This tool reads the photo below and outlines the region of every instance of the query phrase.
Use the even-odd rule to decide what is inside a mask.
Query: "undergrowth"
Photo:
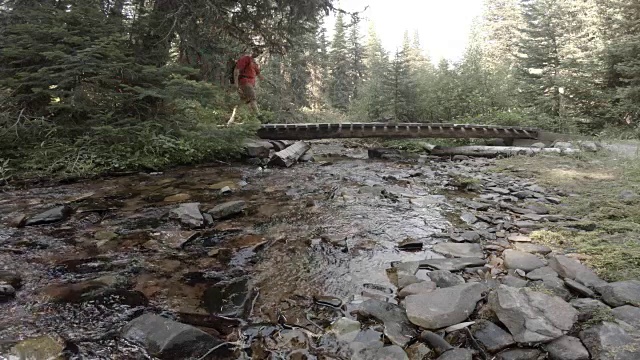
[[[501,160],[497,168],[516,170],[515,175],[535,179],[548,188],[555,188],[570,195],[563,198],[562,203],[554,207],[555,212],[577,218],[583,223],[594,223],[596,227],[595,231],[572,231],[557,225],[551,225],[547,230],[537,231],[531,235],[534,240],[568,252],[576,252],[586,255],[586,262],[594,268],[604,278],[611,281],[640,278],[640,163],[637,158],[623,158],[604,152],[599,154],[574,156],[551,156],[519,157]]]

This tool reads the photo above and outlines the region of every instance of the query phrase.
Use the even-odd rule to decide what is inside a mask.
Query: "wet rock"
[[[423,360],[428,358],[432,355],[432,351],[427,345],[417,342],[407,347],[406,352],[409,360]]]
[[[589,353],[580,340],[577,338],[569,336],[563,336],[545,345],[544,348],[548,353],[550,360],[589,360]]]
[[[535,255],[528,253],[515,250],[508,249],[503,252],[504,260],[504,264],[506,268],[511,269],[519,269],[523,270],[527,272],[543,267],[547,264]]]
[[[458,243],[440,243],[433,246],[432,250],[438,253],[454,257],[463,258],[475,257],[478,258],[482,257],[483,255],[482,247],[478,244]]]
[[[549,256],[549,266],[554,270],[562,277],[574,280],[590,288],[596,288],[607,283],[602,280],[590,269],[583,265],[578,261],[562,255]]]
[[[2,283],[8,284],[17,289],[21,288],[22,286],[22,277],[18,274],[14,272],[4,270],[0,270],[0,284],[4,284]]]
[[[486,264],[485,260],[481,258],[448,258],[444,259],[428,259],[420,261],[420,268],[433,268],[439,270],[456,271],[461,270],[468,267],[478,266],[482,266]]]
[[[153,356],[162,359],[192,359],[199,358],[206,354],[209,350],[221,344],[222,341],[192,326],[180,323],[152,314],[145,314],[128,323],[121,331],[121,337],[127,340],[142,346]],[[220,351],[221,354],[226,350],[223,346]]]
[[[513,349],[511,350],[507,350],[499,354],[496,359],[499,360],[537,360],[541,354],[540,350],[534,349]]]
[[[612,283],[599,287],[598,290],[602,296],[604,302],[613,307],[628,305],[640,306],[640,281],[636,280],[630,280],[626,281],[623,281]]]
[[[438,356],[437,360],[472,360],[473,352],[467,349],[461,348],[457,348],[448,351],[443,354],[439,357]]]
[[[427,274],[430,279],[438,286],[436,287],[445,288],[450,287],[466,283],[463,278],[450,272],[446,270],[434,270]]]
[[[482,298],[482,293],[487,289],[479,283],[470,283],[442,289],[437,289],[431,292],[406,297],[405,302],[406,314],[411,322],[426,329],[437,329],[453,325],[462,322],[468,318],[474,310],[478,301]]]
[[[65,348],[65,341],[59,337],[48,335],[24,340],[13,346],[9,351],[9,359],[32,359],[37,360],[41,359],[52,360],[60,360],[64,358],[62,354]]]
[[[580,333],[580,338],[589,351],[593,360],[635,360],[640,359],[640,341],[631,336],[623,328],[613,323],[605,322],[589,328]]]
[[[500,327],[489,321],[485,320],[478,320],[475,325],[471,328],[474,336],[489,352],[494,353],[515,344],[515,342],[512,335]]]
[[[560,337],[570,330],[577,319],[578,313],[573,307],[559,297],[549,295],[534,291],[528,288],[516,289],[501,285],[498,289],[490,293],[488,304],[500,320],[509,330],[518,343],[529,343],[546,342]]]
[[[15,297],[16,292],[15,288],[11,285],[7,284],[0,284],[0,302],[7,299]]]
[[[115,276],[104,276],[98,278],[77,283],[59,284],[50,285],[44,288],[41,292],[49,301],[57,303],[83,303],[91,301],[98,301],[113,302],[133,306],[144,306],[148,305],[148,300],[140,291],[132,291],[120,288],[118,287],[122,284],[123,280]]]
[[[640,330],[640,308],[633,306],[627,305],[623,305],[625,306],[618,307],[612,310],[612,314],[613,314],[615,318],[628,324],[634,327],[638,330]]]
[[[436,289],[436,283],[429,281],[420,281],[422,282],[414,283],[402,288],[398,293],[398,297],[402,298],[406,297],[410,295],[415,295],[423,293],[430,292]]]
[[[550,253],[551,253],[552,249],[547,246],[543,245],[536,244],[530,243],[515,243],[514,246],[516,250],[529,253],[546,255]]]
[[[163,201],[166,202],[180,202],[189,200],[191,197],[191,195],[186,193],[180,193],[171,196],[165,197]]]
[[[564,281],[567,288],[582,296],[589,297],[594,297],[595,293],[591,290],[583,285],[573,280],[569,279],[565,279]]]
[[[470,225],[471,225],[477,222],[478,220],[476,216],[471,213],[465,212],[467,213],[463,213],[460,217],[461,220]]]
[[[65,205],[53,208],[29,218],[24,222],[24,226],[32,226],[37,225],[54,223],[58,222],[63,221],[69,218],[72,212],[71,208]]]
[[[210,313],[217,314],[225,316],[234,317],[240,316],[243,312],[246,304],[250,297],[250,293],[247,279],[241,279],[239,280],[215,285],[205,290],[202,299],[203,307],[207,309]]]
[[[246,202],[242,200],[228,202],[218,205],[211,209],[207,211],[214,219],[219,220],[226,219],[239,214],[245,210],[246,206]]]
[[[408,356],[402,348],[402,347],[395,345],[379,348],[366,348],[359,351],[354,354],[351,358],[351,360],[409,360]]]
[[[507,286],[515,288],[522,288],[527,286],[528,282],[525,280],[515,276],[509,275],[507,275],[501,279],[501,283]]]
[[[341,299],[339,298],[334,297],[330,296],[314,296],[314,301],[316,304],[334,307],[338,308],[338,307],[342,306],[343,303]]]
[[[397,305],[392,304],[372,299],[370,299],[363,302],[355,311],[359,318],[373,318],[384,324],[384,333],[393,344],[401,346],[406,346],[411,339],[417,336],[417,332],[411,324],[404,309]]]
[[[406,238],[406,239],[402,241],[398,244],[398,248],[399,250],[410,251],[417,251],[422,250],[423,246],[423,242],[412,238]]]
[[[361,324],[357,321],[344,317],[342,317],[334,322],[329,328],[328,331],[336,334],[338,340],[344,342],[351,342],[355,340],[361,329]]]
[[[558,277],[558,274],[550,267],[548,266],[544,266],[546,267],[538,268],[526,274],[526,277],[531,280],[542,280],[547,277]]]
[[[196,228],[202,226],[204,222],[204,219],[199,209],[199,203],[186,203],[181,205],[177,208],[170,210],[170,218],[179,220],[183,224],[188,227]]]
[[[200,232],[190,231],[161,231],[163,232],[152,233],[151,236],[158,241],[164,245],[170,248],[175,249],[179,249],[183,247],[186,243],[194,239],[200,235]]]

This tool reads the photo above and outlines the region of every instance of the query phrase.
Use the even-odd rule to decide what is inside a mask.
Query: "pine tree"
[[[382,45],[380,40],[377,35],[373,22],[369,27],[365,59],[368,72],[363,89],[363,94],[360,102],[366,111],[368,119],[376,121],[389,117],[391,110],[392,92],[390,88],[390,78],[389,73],[390,66],[388,56]]]
[[[629,0],[619,4],[621,17],[616,27],[617,42],[610,45],[612,53],[616,61],[614,65],[614,69],[619,75],[619,79],[620,85],[617,89],[616,94],[617,108],[614,112],[615,119],[620,122],[626,124],[634,124],[636,127],[640,121],[640,62],[637,60],[640,59],[640,1],[636,0]]]
[[[334,108],[344,111],[348,109],[350,103],[350,99],[353,89],[349,73],[351,67],[346,40],[344,17],[342,13],[339,13],[336,19],[335,30],[333,40],[331,44],[331,50],[329,55],[331,66],[331,72],[328,91],[330,102]]]
[[[349,71],[349,79],[352,86],[352,91],[351,98],[353,102],[358,99],[361,90],[363,79],[365,75],[364,50],[361,41],[362,39],[360,35],[360,22],[356,19],[351,25],[351,29],[348,41],[348,50],[350,66]]]

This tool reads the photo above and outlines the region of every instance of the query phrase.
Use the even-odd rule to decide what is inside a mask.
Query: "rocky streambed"
[[[579,254],[561,253],[531,240],[530,232],[550,226],[589,232],[595,225],[556,214],[568,194],[542,187],[529,180],[492,172],[493,160],[381,154],[382,159],[369,159],[366,151],[329,141],[312,144],[315,160],[284,169],[270,169],[251,164],[177,169],[165,173],[135,174],[94,181],[3,189],[0,205],[0,359],[561,359],[640,359],[640,281],[607,283],[580,262]]]

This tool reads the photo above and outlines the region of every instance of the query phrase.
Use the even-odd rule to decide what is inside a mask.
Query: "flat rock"
[[[578,310],[579,314],[579,321],[586,321],[592,318],[595,312],[603,311],[607,311],[611,310],[609,306],[596,299],[584,298],[578,298],[570,301],[570,303],[574,308]]]
[[[640,359],[640,341],[634,338],[630,335],[621,327],[616,324],[609,322],[603,322],[603,323],[593,326],[585,330],[580,333],[580,338],[589,351],[593,360],[636,360]]]
[[[547,277],[551,276],[552,277],[558,277],[558,273],[550,267],[546,266],[547,267],[538,268],[526,274],[526,277],[531,280],[542,280]]]
[[[424,281],[424,279],[422,279],[412,274],[401,271],[398,271],[396,275],[396,286],[400,289],[402,289],[409,286],[413,284],[419,283]]]
[[[550,360],[589,360],[589,353],[580,340],[577,338],[569,336],[563,336],[545,345],[544,349],[548,352]]]
[[[54,223],[62,221],[68,219],[72,212],[71,208],[65,205],[61,206],[58,206],[41,213],[29,218],[24,222],[24,226],[32,226],[37,225]]]
[[[640,308],[633,306],[627,305],[622,306],[611,310],[615,318],[628,324],[632,326],[638,330],[640,330]]]
[[[547,246],[537,244],[522,242],[519,243],[515,243],[514,246],[516,250],[529,253],[546,255],[550,253],[551,253],[552,249]]]
[[[207,211],[214,219],[219,220],[226,219],[239,214],[245,210],[246,206],[246,202],[242,200],[238,200],[236,201],[231,201],[218,205],[211,209]]]
[[[398,293],[398,297],[402,298],[406,297],[410,295],[415,295],[433,291],[437,286],[435,282],[429,281],[420,281],[422,282],[415,283],[407,286],[401,289]]]
[[[354,312],[359,317],[368,318],[372,318],[384,324],[384,333],[393,344],[405,347],[418,333],[411,324],[404,309],[397,305],[373,299],[369,299],[360,304]],[[411,295],[414,296],[423,296],[421,295]]]
[[[591,290],[587,287],[573,280],[567,278],[567,279],[564,280],[566,287],[578,294],[585,297],[595,297],[596,294]]]
[[[526,206],[526,209],[529,210],[534,213],[540,215],[545,215],[549,213],[549,211],[547,207],[541,204],[533,203],[535,204],[530,204]]]
[[[420,268],[433,268],[438,270],[457,271],[461,270],[468,267],[481,266],[485,265],[486,261],[481,258],[447,258],[445,259],[428,259],[420,261]]]
[[[527,286],[528,282],[525,280],[515,276],[510,275],[506,275],[508,276],[504,276],[501,280],[501,283],[507,286],[515,288],[522,288]]]
[[[193,228],[201,227],[204,223],[204,218],[201,213],[199,209],[199,203],[185,203],[170,211],[169,218],[175,219],[179,221],[186,226]]]
[[[477,231],[468,231],[461,233],[459,237],[462,241],[471,242],[475,242],[479,241],[481,237],[479,232]]]
[[[554,270],[562,277],[574,280],[590,288],[596,288],[607,283],[599,278],[593,271],[576,260],[562,255],[549,256],[549,266]]]
[[[121,331],[121,337],[127,340],[140,345],[146,349],[150,355],[162,359],[190,359],[202,357],[212,348],[222,343],[222,341],[192,326],[180,323],[152,314],[145,314],[128,323]]]
[[[395,345],[390,346],[379,348],[374,348],[368,347],[360,350],[353,354],[350,360],[410,360],[402,347]]]
[[[521,235],[517,234],[519,235],[512,235],[508,236],[508,240],[514,242],[531,242],[532,240],[531,238],[525,235]]]
[[[187,193],[181,193],[173,195],[164,198],[163,202],[179,202],[186,201],[190,199],[191,199],[191,195]]]
[[[427,276],[434,282],[435,282],[438,287],[443,288],[451,287],[465,283],[464,279],[460,276],[454,274],[449,271],[445,270],[435,270],[428,273]]]
[[[209,313],[217,314],[229,317],[238,317],[242,315],[246,304],[251,294],[247,278],[240,278],[229,282],[218,283],[206,289],[202,296],[202,306],[209,311]]]
[[[443,353],[439,358],[438,356],[437,360],[472,360],[473,354],[473,352],[467,349],[461,348],[455,348],[457,349],[452,349]]]
[[[499,354],[496,359],[499,360],[538,360],[539,356],[541,355],[541,351],[536,349],[514,349],[510,350],[507,350]]]
[[[561,279],[557,277],[553,277],[549,276],[542,279],[543,280],[533,282],[528,285],[531,286],[538,286],[549,291],[555,295],[564,299],[568,301],[571,297],[571,294],[565,286],[565,282]]]
[[[440,243],[433,246],[432,250],[436,252],[444,255],[448,255],[453,257],[464,258],[474,257],[479,258],[484,255],[480,244],[460,243]]]
[[[466,320],[474,310],[478,301],[482,298],[482,294],[486,289],[481,283],[469,283],[441,289],[437,289],[431,292],[406,297],[405,302],[406,313],[410,321],[414,324],[426,329],[438,329],[460,323]]]
[[[488,190],[497,193],[501,195],[507,195],[511,193],[511,191],[507,189],[499,187],[489,187]]]
[[[488,304],[500,320],[509,330],[518,343],[530,343],[547,342],[563,336],[570,330],[577,319],[579,313],[574,308],[561,298],[534,291],[528,288],[517,289],[501,285],[497,290],[490,292]]]
[[[504,260],[504,264],[506,268],[511,269],[520,269],[528,272],[546,266],[545,262],[535,255],[528,253],[520,251],[508,249],[503,252]]]
[[[602,296],[604,302],[613,307],[628,305],[640,306],[640,281],[636,280],[630,280],[626,281],[623,281],[612,283],[599,287],[598,290]]]
[[[338,340],[346,343],[354,341],[356,337],[359,333],[361,329],[361,324],[357,321],[344,317],[342,317],[330,325],[328,331],[335,334]]]
[[[489,352],[494,353],[515,344],[515,342],[512,335],[493,323],[487,320],[478,320],[474,326],[472,326],[472,332],[475,337]]]

